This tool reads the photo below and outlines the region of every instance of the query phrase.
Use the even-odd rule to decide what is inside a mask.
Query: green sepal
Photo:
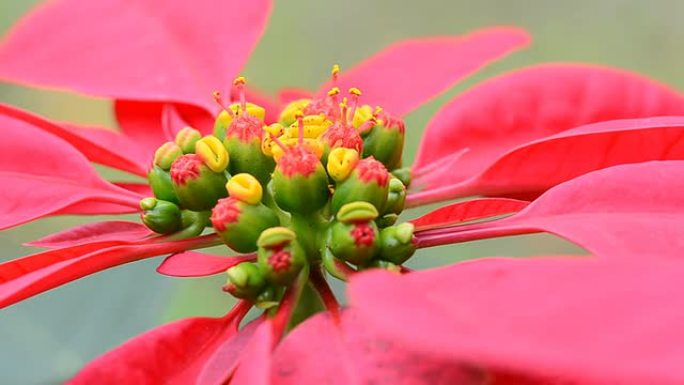
[[[233,250],[242,253],[254,252],[258,249],[257,241],[263,231],[272,227],[280,226],[279,220],[277,216],[271,209],[260,203],[256,205],[251,205],[237,200],[234,204],[238,206],[240,210],[240,214],[237,221],[225,224],[225,230],[217,232],[224,243]]]
[[[383,211],[388,197],[389,183],[385,186],[380,185],[374,181],[365,182],[359,179],[358,173],[356,170],[351,173],[349,177],[337,185],[331,201],[331,209],[333,213],[337,213],[344,204],[359,201],[367,202],[373,205],[379,212]]]
[[[404,133],[399,128],[395,127],[388,128],[381,124],[377,124],[366,134],[364,139],[363,154],[364,158],[372,156],[386,166],[389,171],[401,166],[405,137]]]
[[[172,202],[170,202],[153,198],[146,198],[140,201],[140,206],[143,211],[141,215],[143,223],[154,232],[162,234],[170,234],[182,229],[182,222],[181,211],[177,205]]]
[[[286,286],[293,282],[297,277],[299,273],[307,264],[306,253],[295,238],[294,240],[286,240],[279,244],[260,247],[257,252],[257,261],[260,269],[268,281],[274,284]],[[287,258],[285,267],[279,267],[274,265],[275,261],[273,259],[276,254],[280,255]],[[262,241],[258,243],[264,244]]]
[[[263,293],[266,286],[266,281],[261,271],[254,263],[248,262],[244,262],[230,268],[226,272],[228,278],[228,282],[225,288],[229,293],[238,298],[251,300],[255,300]]]
[[[245,142],[235,136],[224,138],[223,143],[225,147],[230,155],[230,162],[228,168],[231,175],[236,175],[240,173],[248,173],[252,175],[263,185],[267,184],[275,167],[275,162],[272,157],[266,156],[261,149],[261,142],[257,137],[247,142]]]
[[[313,173],[307,176],[296,174],[292,176],[285,176],[277,168],[273,174],[272,181],[273,197],[277,205],[286,212],[305,214],[311,213],[321,209],[327,204],[329,196],[328,177],[326,172],[320,162]]]
[[[355,265],[360,265],[366,263],[374,258],[377,254],[379,250],[379,232],[375,222],[371,221],[352,223],[344,223],[336,220],[330,228],[327,245],[332,254],[337,258],[346,261]],[[360,226],[367,226],[372,232],[372,242],[368,244],[359,244],[352,233]]]
[[[391,173],[394,177],[398,178],[404,185],[407,189],[410,185],[411,181],[411,171],[410,167],[406,167],[404,168],[400,168],[392,170]]]
[[[170,173],[155,165],[150,170],[148,174],[148,181],[154,195],[158,199],[172,202],[178,204],[179,202],[178,198],[175,193],[173,187],[173,183],[170,176]]]
[[[400,265],[407,261],[416,251],[413,232],[415,227],[409,223],[403,223],[399,225],[387,227],[380,231],[380,249],[379,258],[383,260],[391,262],[395,264]]]
[[[172,181],[173,189],[180,203],[181,207],[196,211],[203,211],[211,209],[219,199],[226,197],[228,193],[225,186],[227,182],[227,178],[224,172],[216,173],[209,169],[205,164],[200,167],[200,174],[196,179],[187,180],[185,184],[178,184]]]

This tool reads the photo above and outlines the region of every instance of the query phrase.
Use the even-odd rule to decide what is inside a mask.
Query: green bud
[[[158,199],[172,202],[179,203],[178,198],[174,191],[170,173],[160,167],[155,165],[150,170],[148,174],[148,181],[154,195]]]
[[[391,262],[386,261],[382,260],[373,260],[367,265],[363,267],[368,268],[378,268],[390,271],[391,272],[397,273],[401,273],[401,267]]]
[[[396,226],[392,226],[382,229],[380,233],[380,251],[379,258],[383,260],[391,262],[395,264],[400,265],[407,261],[415,252],[416,248],[414,242],[414,234],[413,236],[414,226],[410,223],[403,223]]]
[[[158,148],[155,152],[153,162],[153,166],[156,166],[164,170],[168,171],[175,160],[183,154],[181,149],[176,143],[172,142],[166,142]]]
[[[392,170],[401,166],[403,149],[405,140],[405,131],[403,122],[399,120],[388,117],[385,121],[381,121],[372,128],[365,136],[363,150],[363,157],[367,157],[372,156],[385,165],[387,169]]]
[[[262,310],[267,310],[276,306],[279,304],[278,299],[278,288],[271,286],[267,286],[265,290],[263,290],[261,294],[256,298],[255,303],[256,307]]]
[[[376,224],[377,224],[379,228],[383,228],[394,225],[398,220],[399,216],[396,214],[386,214],[376,220]]]
[[[359,201],[369,202],[373,205],[381,212],[384,208],[388,197],[389,187],[389,174],[386,169],[382,164],[371,157],[360,160],[348,178],[337,185],[332,199],[331,208],[335,214],[344,204],[352,202]]]
[[[266,285],[265,278],[257,266],[253,263],[248,262],[244,262],[228,269],[226,272],[228,280],[224,290],[238,298],[253,300],[259,297],[264,290]]]
[[[395,177],[399,179],[404,185],[405,187],[409,187],[411,182],[411,171],[410,167],[406,167],[404,168],[400,168],[392,170],[391,174]]]
[[[182,229],[182,224],[181,211],[176,204],[166,201],[153,198],[146,198],[140,201],[140,206],[143,211],[141,215],[144,224],[153,231],[162,234],[170,234]]]
[[[349,262],[353,264],[360,265],[366,263],[374,258],[378,251],[379,245],[379,232],[374,220],[378,214],[376,209],[372,204],[365,202],[355,202],[344,205],[336,215],[337,221],[330,227],[328,239],[328,247],[335,257]]]
[[[175,138],[175,142],[180,148],[184,154],[190,154],[195,153],[195,146],[198,141],[202,138],[202,134],[197,130],[190,127],[185,127],[178,132]]]
[[[231,160],[228,169],[232,176],[241,173],[248,173],[254,176],[261,184],[266,184],[270,178],[270,176],[274,169],[275,165],[273,158],[265,155],[261,149],[261,139],[258,137],[245,141],[235,136],[227,136],[223,142],[224,145],[230,155]]]
[[[266,230],[262,233],[257,242],[259,246],[257,254],[258,261],[258,265],[268,281],[274,284],[286,286],[295,280],[301,270],[307,263],[305,252],[296,240],[296,236],[294,232],[284,227],[275,227]]]
[[[314,212],[324,207],[328,201],[329,193],[327,173],[318,159],[314,154],[303,148],[293,148],[282,156],[279,160],[272,178],[272,188],[275,201],[281,209],[293,213],[305,214]]]
[[[200,156],[193,154],[188,154],[180,157],[174,162],[171,168],[170,174],[174,191],[182,207],[195,211],[202,211],[211,209],[219,199],[228,195],[225,185],[228,182],[224,172],[213,172],[203,161]]]
[[[243,253],[252,252],[257,250],[257,241],[262,232],[267,229],[279,225],[279,220],[275,213],[270,209],[261,203],[253,205],[244,202],[231,197],[219,200],[215,207],[212,209],[211,222],[218,234],[226,245],[235,251]]]
[[[405,205],[406,195],[406,188],[402,182],[396,177],[392,176],[389,182],[388,198],[383,211],[384,214],[400,214],[403,210]]]

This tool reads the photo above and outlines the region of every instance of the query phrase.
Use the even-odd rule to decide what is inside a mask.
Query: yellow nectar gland
[[[263,154],[270,157],[273,157],[273,148],[277,147],[275,143],[272,138],[277,138],[283,135],[285,129],[280,123],[275,123],[267,126],[263,126],[264,134],[262,137],[261,149]]]
[[[303,116],[302,120],[304,131],[304,138],[316,139],[322,135],[332,123],[331,121],[326,118],[324,114],[312,115]],[[290,125],[285,132],[286,138],[280,138],[283,139],[297,138],[299,134],[299,125],[296,121]]]
[[[218,173],[222,172],[227,168],[229,161],[229,154],[219,139],[211,135],[209,135],[199,140],[195,146],[195,152],[211,170]]]
[[[261,201],[263,194],[263,188],[256,178],[250,174],[244,173],[234,175],[227,183],[226,188],[230,197],[251,205],[256,205]]]
[[[328,156],[327,167],[328,173],[333,180],[340,182],[346,179],[350,174],[358,162],[359,160],[359,154],[356,150],[340,147],[331,150]]]
[[[240,103],[234,103],[228,106],[231,112],[225,110],[221,111],[217,117],[217,119],[220,123],[226,127],[230,126],[234,118],[242,113],[242,109]],[[255,117],[263,122],[265,117],[265,109],[258,105],[251,103],[246,103],[246,110],[248,114]]]
[[[303,112],[306,107],[311,103],[311,99],[299,99],[289,103],[282,111],[279,117],[279,121],[283,123],[288,125],[296,122],[296,115]]]

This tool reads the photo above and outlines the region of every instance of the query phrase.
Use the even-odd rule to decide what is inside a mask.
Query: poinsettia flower
[[[604,259],[624,258],[635,272],[639,256],[674,257],[682,249],[670,243],[681,236],[676,230],[681,203],[674,197],[684,156],[680,133],[684,122],[684,96],[641,76],[614,69],[574,64],[546,64],[506,74],[478,86],[451,101],[429,124],[415,165],[400,168],[405,128],[400,118],[486,64],[528,44],[526,32],[510,27],[487,28],[459,37],[423,38],[398,42],[345,72],[333,67],[331,80],[313,92],[294,88],[280,91],[277,98],[245,87],[245,79],[237,76],[264,28],[271,6],[269,1],[140,2],[60,0],[39,7],[9,34],[0,48],[0,78],[25,84],[55,87],[112,99],[120,132],[55,123],[9,106],[0,106],[0,117],[9,140],[0,149],[0,175],[9,187],[0,201],[5,213],[0,229],[50,215],[142,212],[145,226],[120,221],[83,225],[32,242],[50,250],[0,264],[0,307],[8,306],[55,287],[114,266],[159,255],[171,255],[156,269],[163,274],[182,277],[211,275],[228,270],[225,291],[243,300],[226,317],[184,319],[139,336],[88,365],[72,382],[207,383],[318,383],[334,359],[345,358],[340,383],[366,382],[388,377],[420,384],[436,377],[447,382],[479,383],[488,376],[498,383],[559,377],[564,380],[614,380],[590,364],[586,378],[572,374],[588,363],[574,358],[585,346],[567,355],[551,356],[530,371],[533,355],[504,350],[501,356],[460,355],[460,345],[449,343],[432,358],[428,349],[406,336],[407,346],[392,345],[381,333],[358,333],[360,316],[374,318],[375,295],[353,288],[351,310],[342,311],[327,283],[324,272],[346,281],[373,267],[409,274],[403,264],[420,248],[507,235],[545,231],[564,237]],[[493,196],[457,203],[407,223],[395,224],[405,205],[417,205],[471,195]],[[98,176],[89,161],[148,178],[150,183],[109,183]],[[331,353],[319,366],[311,358],[289,363],[319,333]],[[241,255],[232,258],[191,251],[223,243]],[[678,379],[645,364],[635,378]],[[254,305],[267,310],[263,318],[240,328],[246,313]],[[550,338],[532,347],[540,356],[566,340]],[[426,315],[420,325],[446,331],[451,323]],[[288,326],[321,308],[328,310],[287,334]],[[607,299],[622,289],[623,280],[606,285]],[[602,262],[589,273],[604,278],[609,262]],[[559,296],[574,305],[575,297],[562,297],[575,287],[561,286]],[[596,312],[596,321],[612,320],[615,314]],[[212,29],[225,24],[228,43]],[[476,271],[470,285],[486,289]],[[474,351],[487,348],[473,333]],[[665,344],[657,346],[665,359],[671,352]],[[247,102],[266,108],[257,114]],[[513,340],[524,353],[525,339]],[[229,106],[216,90],[231,96]],[[484,295],[497,296],[497,290],[483,290]],[[402,333],[401,324],[387,331]],[[308,300],[315,309],[301,309]],[[437,315],[443,309],[428,303]],[[25,162],[25,154],[40,154]],[[76,15],[82,23],[68,23]]]

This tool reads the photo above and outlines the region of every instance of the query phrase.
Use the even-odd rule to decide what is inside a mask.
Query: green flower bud
[[[148,181],[155,197],[161,200],[177,203],[180,203],[174,191],[170,173],[160,167],[155,165],[150,170],[148,174]]]
[[[378,123],[365,135],[363,150],[363,157],[367,157],[372,156],[386,166],[390,170],[400,167],[402,162],[402,156],[405,139],[405,130],[404,123],[400,120],[390,117],[386,114],[382,114],[378,119]]]
[[[380,233],[380,251],[379,258],[383,260],[391,262],[395,264],[400,265],[407,261],[415,252],[416,248],[413,235],[414,227],[411,223],[403,223],[396,226],[392,226],[382,229]]]
[[[174,191],[182,207],[195,211],[202,211],[211,209],[219,199],[227,196],[227,191],[225,187],[227,180],[224,172],[214,172],[204,163],[201,157],[195,154],[188,154],[180,157],[173,163],[170,172]]]
[[[386,214],[376,220],[376,224],[377,224],[379,228],[383,228],[394,225],[398,220],[399,216],[396,214]]]
[[[175,143],[177,144],[184,154],[188,154],[195,153],[195,146],[198,141],[202,138],[202,134],[197,130],[190,127],[185,127],[178,132],[175,138]]]
[[[394,177],[398,178],[404,185],[404,186],[409,187],[411,183],[411,171],[410,167],[405,167],[407,168],[402,168],[394,169],[391,173]]]
[[[143,211],[141,217],[144,224],[153,231],[162,234],[170,234],[182,229],[182,224],[181,211],[177,205],[171,202],[150,198],[141,199],[140,206]]]
[[[384,214],[400,214],[403,210],[405,205],[406,195],[406,188],[402,182],[396,177],[392,176],[389,182],[388,198],[383,211]]]
[[[260,203],[252,205],[232,197],[219,200],[215,207],[212,209],[211,222],[218,234],[226,245],[235,251],[243,253],[252,252],[257,250],[257,240],[262,232],[266,229],[280,225],[276,214],[272,210]]]
[[[248,262],[244,262],[228,269],[226,272],[228,278],[226,286],[224,286],[224,290],[238,298],[253,300],[257,299],[265,289],[266,285],[266,281],[261,271],[254,263]]]
[[[155,151],[153,162],[153,165],[162,169],[168,171],[175,160],[182,155],[183,155],[182,150],[176,143],[172,142],[166,142]]]
[[[284,227],[275,227],[266,230],[262,233],[257,242],[259,247],[257,255],[258,261],[258,265],[268,281],[274,284],[286,286],[293,282],[307,262],[305,252],[296,240],[296,236],[294,232]]]
[[[272,178],[272,188],[274,195],[274,199],[280,208],[288,212],[305,214],[314,212],[324,207],[328,201],[329,193],[327,173],[318,159],[313,153],[302,147],[294,147],[289,149],[279,160]]]
[[[375,206],[381,212],[384,208],[388,197],[389,187],[389,173],[382,163],[381,163],[371,157],[360,160],[352,172],[347,178],[337,185],[332,200],[331,208],[333,212],[337,212],[343,205],[351,202],[360,201],[368,202]]]
[[[257,137],[244,141],[238,137],[229,135],[224,139],[223,144],[230,154],[231,160],[228,170],[231,174],[248,173],[254,176],[263,184],[267,183],[275,166],[275,162],[272,157],[266,155],[262,152],[261,145],[261,137]]]
[[[379,245],[379,232],[374,220],[378,214],[376,208],[371,204],[367,202],[354,202],[345,205],[341,208],[336,216],[337,220],[331,227],[329,231],[328,242],[328,247],[333,254],[338,258],[349,262],[353,264],[360,265],[366,263],[374,258],[378,251]]]

